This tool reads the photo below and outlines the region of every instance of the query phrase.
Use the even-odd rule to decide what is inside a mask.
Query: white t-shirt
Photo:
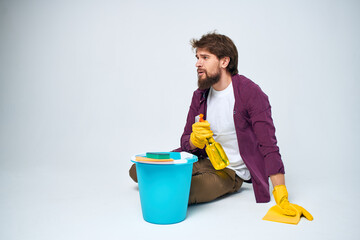
[[[213,136],[215,141],[221,144],[228,158],[230,163],[228,168],[233,169],[239,177],[245,180],[249,180],[251,178],[250,173],[242,159],[240,155],[235,127],[233,114],[235,101],[234,93],[232,83],[230,83],[228,87],[221,91],[217,91],[211,87],[209,93],[207,100],[207,110],[206,119],[210,124],[211,129],[214,134]]]

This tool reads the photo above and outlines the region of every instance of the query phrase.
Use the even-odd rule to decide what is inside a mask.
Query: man
[[[243,76],[239,75],[237,67],[238,55],[236,47],[229,37],[214,33],[210,33],[197,40],[193,39],[191,42],[192,46],[196,51],[198,79],[198,89],[194,93],[185,128],[181,140],[181,150],[193,153],[199,156],[199,162],[193,166],[195,173],[192,180],[192,185],[190,193],[190,203],[207,202],[228,193],[238,191],[243,181],[252,182],[257,202],[270,202],[268,175],[274,186],[285,184],[284,175],[284,169],[275,135],[275,130],[271,116],[270,104],[267,97],[255,83]],[[230,163],[229,167],[221,171],[213,170],[204,150],[205,141],[211,136],[223,146],[225,152],[228,156]],[[194,123],[196,115],[204,114],[207,121]]]
[[[181,138],[181,146],[180,151],[186,151],[198,155],[199,161],[193,164],[193,173],[190,192],[189,204],[192,204],[211,201],[221,196],[238,191],[243,182],[252,183],[256,202],[261,203],[270,201],[268,177],[270,177],[274,189],[273,193],[278,207],[274,210],[285,216],[293,217],[308,214],[306,210],[288,201],[284,175],[284,167],[275,136],[275,128],[271,116],[271,109],[268,98],[256,84],[247,78],[238,74],[238,53],[235,45],[227,36],[215,33],[210,33],[202,36],[200,40],[192,39],[191,44],[196,51],[198,83],[198,89],[194,92],[188,114],[185,128]],[[221,144],[230,162],[229,166],[221,170],[215,170],[211,164],[204,149],[206,141],[212,137]],[[204,114],[205,122],[195,122],[195,118],[200,114]],[[130,171],[130,175],[135,181],[135,165]]]

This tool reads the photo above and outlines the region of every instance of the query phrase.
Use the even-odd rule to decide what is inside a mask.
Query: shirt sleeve
[[[190,107],[188,113],[185,128],[184,126],[184,131],[181,137],[181,147],[182,151],[184,151],[189,152],[198,156],[206,156],[205,150],[196,148],[192,150],[189,142],[190,138],[190,134],[192,133],[192,126],[195,121],[195,116],[199,115],[199,104],[200,100],[198,94],[196,94],[196,90],[193,95]]]
[[[271,107],[267,95],[262,91],[258,85],[253,85],[249,91],[249,97],[247,103],[247,109],[250,119],[251,124],[259,144],[260,151],[264,158],[265,171],[268,176],[273,175],[279,173],[285,173],[283,164],[277,143],[277,140],[275,134],[275,128],[271,114]]]

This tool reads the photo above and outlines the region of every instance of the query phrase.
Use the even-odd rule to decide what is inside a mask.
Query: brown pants
[[[208,159],[200,159],[192,165],[193,167],[191,184],[189,200],[189,205],[192,204],[212,201],[213,200],[224,195],[235,192],[239,190],[243,182],[243,180],[236,175],[235,171],[230,169],[226,168],[222,170],[215,170],[211,163]],[[137,183],[136,166],[134,163],[129,171],[130,177]]]

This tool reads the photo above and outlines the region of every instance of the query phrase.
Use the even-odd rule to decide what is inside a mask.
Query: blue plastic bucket
[[[136,162],[133,157],[132,161],[136,164],[137,175],[142,212],[144,220],[151,223],[160,224],[171,224],[181,222],[186,218],[190,189],[192,173],[193,163],[197,161],[197,156],[183,152],[165,152],[170,154],[170,157],[176,161],[169,163],[163,163],[159,164],[155,163],[150,163]],[[136,156],[146,156],[144,154]]]

